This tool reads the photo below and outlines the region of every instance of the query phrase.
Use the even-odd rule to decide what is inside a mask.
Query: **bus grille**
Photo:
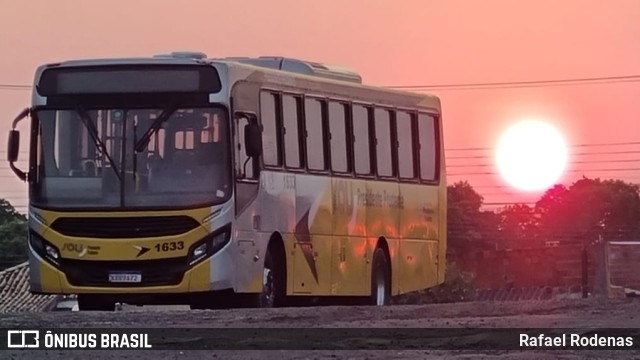
[[[184,274],[188,267],[186,257],[165,259],[139,261],[92,261],[63,259],[61,266],[65,273],[69,283],[76,286],[125,287],[154,286],[174,285],[178,284],[182,281]],[[140,273],[142,278],[140,283],[109,283],[109,275],[112,272],[125,272]]]
[[[103,238],[135,238],[165,236],[179,235],[190,231],[196,228],[200,225],[196,220],[188,216],[157,216],[153,217],[110,217],[106,218],[84,217],[65,217],[59,218],[53,222],[51,228],[56,231],[64,235],[78,237]]]

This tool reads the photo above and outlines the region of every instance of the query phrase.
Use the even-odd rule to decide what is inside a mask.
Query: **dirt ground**
[[[135,308],[113,313],[87,312],[27,313],[0,315],[0,328],[93,327],[238,327],[263,328],[267,327],[382,328],[577,328],[640,328],[640,299],[604,300],[580,300],[523,302],[478,302],[408,306],[370,307],[332,307],[265,309],[242,309],[207,311],[192,311],[173,308]],[[13,351],[6,354],[0,354],[0,358],[95,359],[123,358],[128,359],[338,359],[404,359],[408,358],[461,359],[493,358],[504,359],[535,359],[640,358],[640,353],[631,351],[579,351],[575,350],[557,351],[476,351],[376,350],[344,351],[172,351],[159,350],[145,351],[138,350],[118,351],[109,350],[77,351],[48,351],[29,352]]]

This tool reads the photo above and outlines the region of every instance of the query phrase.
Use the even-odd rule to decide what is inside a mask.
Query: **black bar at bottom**
[[[132,349],[139,348],[171,350],[363,350],[367,349],[394,350],[520,350],[533,349],[640,350],[640,329],[518,329],[508,328],[492,329],[454,328],[434,329],[412,328],[208,328],[119,328],[115,329],[97,328],[67,329],[52,328],[48,329],[0,329],[0,350],[7,350],[9,345],[31,344],[33,349]],[[38,336],[36,347],[35,332]]]

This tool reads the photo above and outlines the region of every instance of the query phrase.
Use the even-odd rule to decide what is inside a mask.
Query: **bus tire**
[[[263,274],[263,288],[258,298],[258,306],[262,308],[279,307],[285,305],[286,290],[285,277],[286,275],[281,262],[276,261],[277,258],[273,252],[273,248],[270,248],[267,252],[265,258]]]
[[[377,248],[374,253],[373,258],[371,276],[371,292],[370,303],[371,305],[380,306],[389,305],[391,297],[391,275],[389,263],[386,253],[382,248]]]
[[[92,294],[77,294],[78,311],[115,311],[115,302],[108,299],[103,296]]]

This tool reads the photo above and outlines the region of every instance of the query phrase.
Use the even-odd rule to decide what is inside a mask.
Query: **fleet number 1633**
[[[166,252],[180,250],[184,249],[184,242],[182,241],[174,241],[170,242],[158,243],[155,246],[156,251],[161,252]]]

